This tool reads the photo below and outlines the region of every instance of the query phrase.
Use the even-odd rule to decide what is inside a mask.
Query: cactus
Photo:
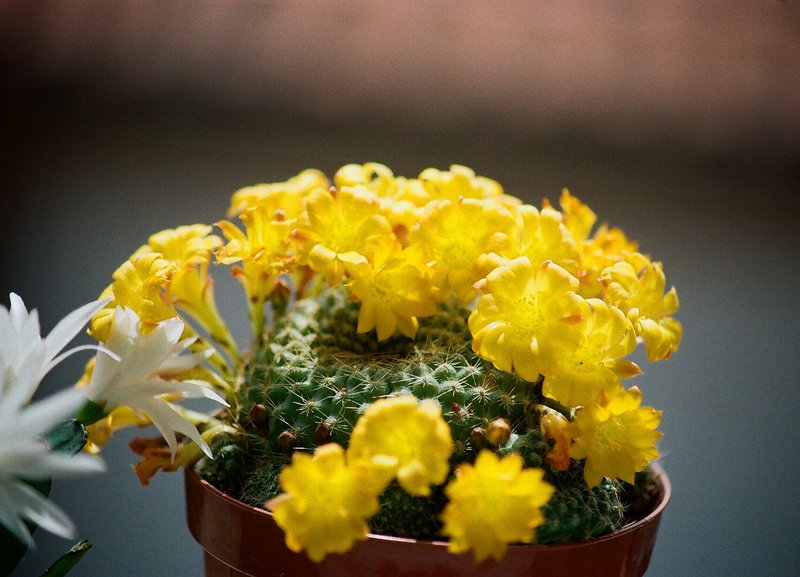
[[[437,399],[449,425],[455,446],[450,464],[473,461],[478,450],[489,447],[502,452],[516,452],[524,456],[527,466],[544,467],[549,480],[562,491],[545,510],[546,523],[538,529],[540,542],[558,542],[592,537],[613,530],[622,519],[623,511],[616,482],[607,481],[590,491],[583,480],[582,470],[554,471],[545,459],[550,446],[539,427],[536,386],[497,369],[471,351],[466,311],[457,303],[444,304],[442,314],[420,320],[419,332],[414,340],[399,335],[378,344],[373,334],[357,334],[358,305],[349,301],[343,289],[328,289],[318,296],[297,301],[287,314],[280,316],[246,364],[238,394],[237,419],[247,433],[239,438],[224,436],[213,449],[218,458],[203,464],[202,474],[214,484],[257,506],[279,493],[278,473],[293,451],[311,451],[320,444],[334,441],[346,448],[354,423],[368,405],[383,396],[411,394],[420,399]],[[439,489],[429,497],[412,497],[393,484],[381,497],[382,509],[372,520],[372,531],[416,538],[435,538],[440,526],[438,517],[446,500]],[[509,437],[494,445],[485,433],[498,418],[509,427]],[[244,481],[236,481],[245,469]]]

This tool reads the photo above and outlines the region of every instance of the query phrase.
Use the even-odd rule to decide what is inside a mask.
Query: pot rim
[[[508,549],[538,549],[552,551],[565,548],[573,549],[595,545],[599,543],[624,538],[627,534],[653,522],[658,522],[663,511],[669,503],[671,498],[671,484],[668,476],[659,463],[653,462],[649,467],[653,471],[656,482],[659,488],[657,505],[646,516],[629,523],[606,535],[577,542],[545,544],[514,544],[508,545]],[[199,484],[205,489],[231,505],[246,510],[252,514],[273,518],[272,512],[267,509],[250,505],[222,491],[204,479],[191,467],[184,468],[186,480]],[[442,540],[423,540],[373,533],[367,533],[367,539],[392,543],[406,543],[437,548],[445,548],[449,547],[449,542]]]

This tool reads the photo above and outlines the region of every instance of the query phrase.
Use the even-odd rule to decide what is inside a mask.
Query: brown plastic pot
[[[650,513],[607,536],[579,543],[559,545],[512,545],[499,563],[491,560],[475,564],[471,554],[450,554],[444,542],[421,541],[370,534],[367,540],[359,542],[346,554],[330,554],[319,564],[312,563],[305,555],[291,552],[284,544],[284,534],[274,521],[269,511],[249,506],[219,491],[190,469],[184,470],[188,525],[194,538],[203,547],[206,577],[313,577],[317,576],[334,577],[454,577],[461,576],[500,577],[523,576],[550,577],[641,577],[648,567],[662,513],[669,501],[671,490],[669,479],[660,467],[653,466],[660,492]]]

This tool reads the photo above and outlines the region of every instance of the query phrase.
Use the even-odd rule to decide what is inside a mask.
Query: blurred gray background
[[[566,187],[664,263],[668,281],[678,287],[685,338],[671,361],[648,365],[638,382],[647,403],[663,410],[662,462],[673,482],[673,500],[665,514],[648,577],[800,575],[798,483],[800,381],[798,336],[800,109],[800,15],[797,1],[547,2],[213,2],[54,2],[1,0],[0,5],[0,119],[2,123],[0,303],[14,290],[40,312],[45,333],[69,311],[98,296],[116,267],[152,233],[167,227],[222,219],[231,193],[241,186],[284,179],[309,166],[331,173],[343,163],[378,161],[407,176],[459,162],[501,182],[508,192],[536,204]],[[93,548],[72,574],[76,576],[200,576],[202,555],[185,526],[182,475],[158,475],[149,487],[140,487],[130,467],[137,459],[126,446],[130,438],[150,431],[121,432],[105,450],[108,474],[55,484],[53,498],[68,511]],[[17,575],[37,575],[73,543],[41,533]],[[223,308],[243,346],[247,343],[246,313],[239,286],[225,276],[217,280]],[[87,357],[79,355],[48,376],[42,394],[73,384]]]

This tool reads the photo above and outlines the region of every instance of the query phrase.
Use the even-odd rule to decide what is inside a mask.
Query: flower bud
[[[322,445],[331,442],[331,427],[324,422],[320,422],[317,426],[315,430],[315,435],[316,441],[318,445]]]
[[[485,430],[481,427],[476,427],[471,431],[470,436],[470,443],[475,451],[477,452],[489,446],[489,442],[487,438]]]
[[[254,404],[249,411],[250,420],[253,426],[261,437],[266,438],[269,434],[269,416],[267,408],[262,404]]]
[[[294,448],[296,443],[296,438],[293,434],[288,431],[283,431],[278,437],[278,445],[282,452],[288,456],[289,456],[294,452]]]
[[[499,445],[509,440],[511,433],[511,428],[509,422],[503,418],[497,418],[489,424],[486,434],[487,439],[494,445]]]

